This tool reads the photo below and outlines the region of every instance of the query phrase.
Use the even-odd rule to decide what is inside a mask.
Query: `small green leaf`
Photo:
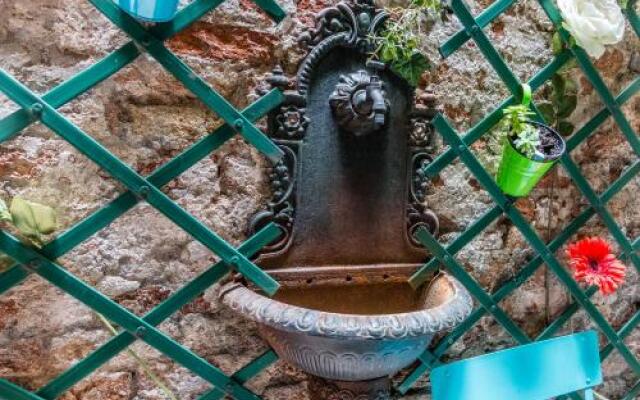
[[[558,31],[555,31],[552,37],[552,50],[555,55],[559,55],[563,50],[563,43],[560,35]]]
[[[31,238],[38,238],[43,234],[49,234],[54,232],[56,228],[56,213],[52,208],[38,203],[27,201],[16,195],[12,201],[10,211],[14,225],[24,236]]]
[[[552,77],[552,83],[554,90],[554,94],[556,98],[560,98],[565,95],[566,82],[565,78],[560,74],[555,73]]]
[[[558,104],[557,114],[559,118],[568,118],[575,110],[577,106],[577,95],[569,95],[561,98]]]
[[[553,106],[550,102],[546,101],[542,101],[537,104],[538,109],[542,115],[545,121],[548,125],[552,125],[555,121],[556,117],[555,116],[555,111]]]
[[[0,199],[0,222],[12,222],[12,218],[7,206],[4,200]]]
[[[421,52],[414,52],[408,60],[404,61],[396,62],[391,65],[391,69],[397,74],[409,82],[413,86],[417,86],[423,73],[431,67],[428,60]]]
[[[396,56],[396,49],[392,46],[390,46],[384,45],[381,52],[382,60],[387,62],[393,60]]]
[[[568,121],[564,120],[558,123],[558,133],[559,133],[563,136],[569,136],[574,132],[575,128],[573,124]]]
[[[568,79],[565,75],[565,95],[568,94],[577,94],[578,86],[575,80],[569,77]]]

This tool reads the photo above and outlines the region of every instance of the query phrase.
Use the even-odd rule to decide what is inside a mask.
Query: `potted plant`
[[[504,110],[504,115],[501,128],[505,137],[502,158],[498,169],[497,180],[498,185],[505,194],[516,197],[526,196],[544,175],[563,154],[566,149],[566,144],[561,135],[547,125],[533,121],[529,118],[533,115],[529,107],[531,96],[531,88],[527,85],[523,85],[523,97],[522,104],[508,107]]]
[[[383,28],[378,32],[372,34],[374,47],[370,53],[371,59],[386,63],[392,72],[404,79],[413,87],[417,87],[424,72],[431,68],[430,61],[421,50],[425,45],[426,40],[434,22],[439,18],[445,20],[447,11],[440,0],[407,0],[404,7],[395,6],[384,7],[388,17]],[[380,3],[390,3],[385,0]]]
[[[178,0],[114,0],[121,9],[137,19],[148,22],[165,22],[171,20],[174,16],[177,10],[178,4]]]

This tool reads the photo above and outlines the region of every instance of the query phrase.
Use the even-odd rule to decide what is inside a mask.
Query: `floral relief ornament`
[[[585,50],[592,57],[597,58],[601,57],[605,50],[605,46],[618,43],[623,39],[625,27],[625,20],[620,7],[616,0],[556,0],[563,18],[563,26],[575,39],[577,44]]]

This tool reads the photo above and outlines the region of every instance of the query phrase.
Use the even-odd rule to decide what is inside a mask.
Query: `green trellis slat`
[[[403,381],[399,388],[402,392],[406,392],[415,381],[429,368],[437,366],[438,358],[444,354],[449,347],[486,314],[486,309],[478,308],[459,326],[442,339],[431,355],[429,351],[420,358],[424,361],[426,356],[432,362],[425,362]],[[499,288],[493,295],[494,302],[498,303],[510,295],[513,291],[519,287],[544,263],[540,256],[536,256],[523,267],[514,278]],[[446,249],[452,256],[471,240],[474,237],[491,222],[502,214],[500,207],[495,206],[476,222],[473,228],[467,230],[452,242]],[[594,208],[588,207],[547,245],[552,252],[556,251],[566,243],[595,213]],[[606,202],[610,199],[640,171],[640,162],[636,162],[633,167],[627,169],[601,196],[601,201]],[[562,326],[579,308],[570,306],[566,311],[549,326],[536,340],[542,340],[550,337],[559,330]],[[425,265],[425,269],[415,276],[417,283],[421,282],[420,277],[435,270],[438,266],[439,260],[436,258],[431,260]],[[590,296],[596,292],[593,288],[586,292]]]
[[[52,241],[42,248],[42,253],[49,258],[54,259],[63,255],[92,235],[106,226],[137,204],[139,200],[132,192],[127,191]],[[164,186],[231,138],[236,133],[226,125],[222,125],[213,132],[201,139],[189,148],[159,168],[148,176],[148,180],[159,187]],[[281,92],[273,90],[242,111],[248,119],[255,120],[261,117],[280,102],[282,98]],[[5,272],[0,275],[0,294],[12,287],[27,277],[29,271],[15,264]]]
[[[5,232],[0,232],[0,247],[5,254],[24,264],[28,264],[38,275],[59,288],[92,309],[97,310],[107,318],[124,328],[132,335],[141,340],[220,389],[239,399],[259,399],[256,395],[232,380],[221,371],[200,357],[191,352],[146,321],[110,299],[66,270],[56,263],[46,258],[32,248],[23,244],[16,238]]]
[[[210,86],[174,54],[164,46],[162,39],[157,38],[154,34],[146,29],[132,17],[121,11],[112,0],[89,0],[92,4],[102,12],[105,16],[126,33],[142,47],[159,63],[193,93],[208,107],[217,114],[227,123],[232,126],[259,150],[273,161],[278,161],[283,155],[282,150],[270,140]]]
[[[277,238],[282,233],[275,226],[269,225],[236,250],[164,195],[159,189],[239,133],[274,162],[281,157],[281,150],[251,124],[281,103],[283,96],[277,89],[268,93],[242,112],[237,111],[167,49],[161,42],[182,30],[220,4],[223,0],[198,0],[181,10],[173,21],[145,29],[108,1],[95,5],[111,19],[133,31],[133,40],[49,92],[40,98],[7,73],[0,70],[0,89],[22,108],[0,121],[0,142],[11,138],[35,121],[40,121],[69,142],[126,186],[129,190],[73,227],[39,250],[27,247],[6,233],[0,233],[0,250],[18,262],[0,275],[0,294],[18,284],[33,271],[119,325],[125,330],[35,393],[30,393],[0,378],[0,397],[38,399],[54,399],[123,350],[137,339],[142,340],[214,385],[210,393],[219,396],[229,395],[238,399],[259,399],[241,385],[272,362],[275,354],[270,351],[259,357],[234,376],[228,377],[218,369],[172,340],[154,327],[217,281],[234,268],[270,293],[277,291],[278,283],[245,258]],[[140,48],[150,53],[213,111],[217,113],[226,123],[159,168],[146,178],[140,176],[81,130],[63,117],[55,109],[76,98],[123,68],[140,54]],[[54,260],[70,250],[135,206],[141,200],[146,200],[221,257],[221,261],[187,284],[143,317],[139,318],[101,294],[56,264]],[[257,4],[278,22],[286,15],[272,0],[255,0]]]
[[[27,247],[8,234],[0,231],[0,248],[17,262],[0,276],[0,294],[20,283],[31,273],[36,273],[98,312],[115,322],[124,330],[33,394],[0,378],[0,396],[18,400],[55,399],[137,340],[142,340],[214,385],[199,400],[218,400],[228,395],[238,399],[258,399],[242,385],[277,360],[277,355],[270,349],[229,377],[154,328],[233,269],[273,293],[279,284],[247,259],[281,233],[272,224],[249,239],[236,250],[163,194],[160,189],[238,133],[274,162],[282,156],[282,151],[251,123],[282,102],[282,94],[274,89],[240,113],[164,45],[163,41],[173,36],[221,4],[225,0],[197,0],[181,10],[172,21],[145,27],[118,9],[110,0],[90,0],[93,5],[133,40],[40,97],[0,69],[0,89],[22,108],[0,121],[0,142],[10,139],[34,122],[40,121],[77,148],[127,187],[127,191],[62,234],[39,250]],[[619,108],[640,91],[640,76],[615,97],[611,94],[585,52],[578,47],[567,48],[527,81],[535,92],[570,60],[575,59],[605,106],[567,141],[567,154],[559,161],[588,202],[588,206],[546,245],[513,205],[513,200],[504,196],[468,148],[498,123],[505,107],[516,103],[520,95],[520,82],[482,31],[518,0],[497,0],[474,18],[464,0],[453,0],[452,7],[463,27],[439,48],[445,59],[471,39],[512,94],[460,138],[441,114],[435,118],[434,125],[450,147],[423,169],[427,176],[435,176],[444,168],[460,158],[496,203],[445,248],[425,230],[419,231],[419,240],[435,255],[411,277],[410,282],[416,288],[442,265],[464,284],[481,305],[459,326],[420,356],[418,365],[397,388],[404,393],[423,375],[439,363],[446,351],[485,315],[492,315],[519,344],[548,338],[557,333],[577,311],[584,309],[610,342],[600,351],[603,360],[616,349],[640,378],[640,364],[623,341],[640,323],[639,311],[616,332],[589,299],[596,292],[592,287],[583,292],[553,255],[594,216],[599,216],[622,250],[621,258],[628,260],[640,271],[640,238],[628,239],[606,208],[606,204],[640,173],[640,161],[635,161],[601,194],[596,195],[569,154],[612,116],[636,155],[640,155],[640,140]],[[146,177],[142,177],[57,112],[58,108],[86,92],[136,59],[142,52],[146,52],[175,77],[225,123]],[[146,201],[222,258],[141,318],[135,316],[59,266],[55,261],[135,206],[140,201]],[[503,284],[492,294],[485,292],[454,258],[457,253],[503,214],[517,227],[537,254],[511,279]],[[548,265],[576,300],[534,339],[527,336],[500,307],[499,303],[523,284],[544,264]],[[255,4],[277,22],[285,17],[283,10],[272,0],[254,0]],[[556,28],[561,28],[559,14],[551,0],[537,0]],[[624,12],[635,34],[640,36],[640,22],[633,0]],[[623,398],[632,400],[640,391],[639,381]],[[568,44],[568,33],[560,29],[562,39]]]
[[[273,350],[268,350],[235,373],[233,374],[231,378],[236,380],[241,383],[244,383],[258,374],[267,367],[276,361],[279,358]],[[202,395],[198,400],[218,400],[223,398],[225,395],[214,389]]]
[[[127,332],[122,332],[94,351],[88,356],[76,364],[52,381],[37,391],[37,394],[47,399],[53,399],[98,368],[135,341],[135,337]],[[229,267],[222,262],[218,262],[184,286],[149,312],[143,319],[150,324],[156,326],[199,295],[229,272]],[[254,254],[261,248],[276,239],[280,233],[279,229],[274,225],[269,225],[239,247],[239,251],[249,256]]]
[[[588,299],[597,291],[592,287],[583,292],[552,255],[594,215],[598,214],[623,251],[621,258],[627,258],[638,270],[640,263],[636,251],[640,238],[630,241],[624,234],[606,208],[606,203],[640,172],[640,162],[636,161],[622,173],[620,177],[599,196],[595,193],[570,157],[569,153],[594,132],[611,115],[638,156],[638,138],[619,108],[640,90],[640,77],[636,78],[615,98],[609,91],[584,51],[576,46],[564,51],[529,81],[534,91],[571,58],[575,58],[587,78],[592,84],[605,106],[568,140],[567,153],[560,162],[589,203],[588,207],[548,244],[544,244],[526,221],[512,205],[511,200],[502,195],[494,182],[467,147],[483,136],[500,120],[502,109],[514,102],[514,95],[509,98],[468,132],[461,139],[441,115],[436,118],[435,124],[437,129],[451,147],[423,169],[428,176],[434,176],[459,157],[488,192],[497,204],[474,223],[445,249],[426,231],[420,232],[420,239],[436,257],[423,266],[411,279],[412,285],[417,286],[442,263],[455,275],[463,272],[453,258],[454,254],[466,245],[483,229],[499,217],[503,210],[538,254],[534,259],[527,263],[515,277],[500,287],[491,298],[497,303],[512,293],[545,262],[552,268],[577,301],[570,306],[535,339],[542,340],[552,336],[582,307],[610,341],[601,351],[602,359],[606,358],[614,349],[619,351],[635,373],[640,376],[640,363],[622,341],[640,322],[640,313],[636,313],[618,332],[614,331],[602,315]],[[473,39],[481,52],[488,60],[512,94],[517,95],[515,85],[517,81],[488,39],[481,30],[515,2],[497,0],[474,19],[463,0],[453,0],[453,9],[464,28],[449,39],[439,50],[445,58],[454,52],[468,40]],[[433,352],[427,350],[420,358],[420,363],[397,388],[404,393],[423,375],[440,362],[438,358],[487,312],[486,308],[478,308],[460,326],[436,344]],[[561,27],[559,13],[550,0],[538,0],[542,7],[557,29]],[[635,34],[640,35],[640,23],[632,0],[625,12]],[[640,381],[624,398],[632,399],[640,390]],[[553,71],[541,81],[533,82],[545,69]],[[568,43],[568,34],[560,28],[563,40]],[[557,62],[557,68],[549,68]]]
[[[151,205],[220,257],[235,267],[240,272],[269,294],[274,294],[279,285],[276,281],[235,250],[225,241],[213,232],[209,228],[178,205],[154,185],[116,157],[91,137],[59,113],[27,88],[4,71],[0,69],[0,89],[11,99],[24,108],[29,108],[38,113],[40,121],[109,173],[137,196],[145,199],[147,203]]]

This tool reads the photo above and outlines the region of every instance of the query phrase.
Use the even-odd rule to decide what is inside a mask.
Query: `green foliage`
[[[439,0],[412,0],[411,2],[412,6],[418,7],[418,8],[422,9],[431,10],[429,11],[439,12],[443,10],[443,6],[441,1]]]
[[[551,126],[564,136],[569,136],[574,132],[575,128],[573,124],[567,120],[575,110],[577,106],[577,84],[571,76],[574,65],[568,65],[560,71],[554,74],[550,83],[543,87],[542,96],[545,100],[538,103],[538,107],[546,123]],[[553,51],[556,52],[556,37],[560,38],[556,31],[552,40]]]
[[[427,36],[424,26],[430,13],[443,11],[440,0],[412,0],[407,8],[393,8],[385,10],[390,15],[384,27],[377,35],[372,37],[375,47],[371,54],[372,58],[385,62],[390,66],[392,71],[406,80],[413,86],[417,86],[423,73],[431,67],[429,60],[420,50],[421,40]]]
[[[525,131],[529,125],[528,122],[534,114],[529,108],[530,107],[520,104],[507,107],[503,110],[503,118],[501,122],[504,130],[513,136],[519,136],[519,134]]]
[[[406,60],[395,61],[391,62],[391,69],[398,75],[402,77],[406,80],[413,86],[417,86],[423,73],[430,68],[429,60],[421,53],[416,51]]]
[[[537,150],[541,143],[539,132],[538,128],[532,125],[527,124],[525,129],[521,131],[513,141],[515,148],[525,155],[530,159],[534,159],[539,152]]]
[[[538,108],[547,124],[555,129],[563,136],[569,136],[574,132],[575,128],[573,124],[567,120],[575,110],[577,106],[577,84],[572,77],[572,71],[577,67],[575,58],[572,58],[561,70],[553,75],[550,84],[545,85],[542,91],[542,96],[545,100],[538,103]],[[563,51],[566,46],[561,39],[559,32],[556,32],[552,35],[551,46],[555,55],[557,55]]]
[[[520,104],[507,107],[503,111],[504,116],[501,122],[501,129],[505,136],[510,136],[516,149],[529,158],[534,159],[538,154],[537,148],[540,143],[539,133],[538,128],[528,123],[528,122],[534,114],[526,105]]]

